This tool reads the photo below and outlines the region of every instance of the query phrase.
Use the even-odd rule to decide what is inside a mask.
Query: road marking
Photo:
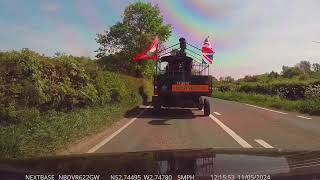
[[[269,111],[281,114],[289,114],[287,113],[278,111],[265,108],[253,105],[249,104],[244,103],[246,104],[245,105],[257,108]]]
[[[275,148],[263,140],[261,139],[255,139],[255,141],[265,148]]]
[[[238,135],[232,130],[224,124],[218,119],[211,114],[208,116],[215,122],[226,132],[236,141],[244,148],[252,148],[252,146]]]
[[[146,108],[142,111],[134,118],[133,118],[127,123],[123,126],[108,137],[90,149],[87,153],[92,153],[94,152],[110,141],[110,140],[116,136],[131,124],[143,113],[151,106],[147,106],[147,108]]]
[[[139,108],[152,109],[154,108],[152,106],[140,105]]]
[[[220,116],[221,114],[217,112],[212,112],[215,114]]]
[[[306,119],[311,119],[313,118],[302,116],[296,116],[298,117]]]

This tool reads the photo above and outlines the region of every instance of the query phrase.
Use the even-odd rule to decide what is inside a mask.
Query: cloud
[[[46,1],[44,1],[46,2],[41,4],[41,9],[46,12],[53,13],[57,12],[59,9],[59,8],[58,4],[52,2]]]

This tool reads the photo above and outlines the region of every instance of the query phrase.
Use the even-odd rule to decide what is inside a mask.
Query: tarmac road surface
[[[272,148],[295,150],[320,150],[320,116],[311,116],[269,109],[242,103],[233,102],[219,99],[209,98],[211,102],[211,114],[209,117],[203,116],[203,111],[196,109],[183,109],[179,108],[169,109],[165,109],[159,114],[155,116],[152,112],[152,107],[146,106],[142,106],[128,114],[126,120],[126,124],[119,129],[108,136],[88,151],[90,153],[147,151],[152,150],[199,148]]]

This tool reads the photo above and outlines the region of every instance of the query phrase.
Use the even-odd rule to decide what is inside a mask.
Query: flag
[[[207,37],[204,41],[202,48],[202,58],[204,63],[208,64],[212,64],[213,58],[213,54],[215,53],[212,49],[211,44],[208,39],[210,37]]]
[[[154,40],[143,52],[138,54],[134,57],[133,56],[132,61],[136,61],[144,59],[149,59],[156,60],[157,58],[156,51],[157,53],[158,47],[158,36],[156,36]]]

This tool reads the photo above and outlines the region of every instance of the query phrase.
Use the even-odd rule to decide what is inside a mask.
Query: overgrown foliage
[[[36,114],[50,110],[63,111],[70,111],[77,108],[97,106],[118,102],[136,97],[139,88],[135,78],[128,78],[124,81],[122,76],[108,71],[104,71],[97,65],[95,61],[89,59],[63,55],[58,57],[47,57],[27,49],[19,51],[14,51],[1,53],[0,60],[0,117],[2,122],[15,122],[25,119],[21,116],[34,116],[30,114]]]
[[[292,100],[304,99],[309,97],[316,96],[317,96],[317,88],[320,84],[320,81],[305,81],[307,82],[299,81],[291,81],[293,82],[287,81],[281,81],[279,82],[272,82],[266,83],[252,82],[230,83],[221,83],[216,86],[217,90],[224,92],[229,91],[260,94],[269,95],[273,95],[281,97],[285,99]],[[314,95],[311,94],[314,93]]]
[[[163,18],[160,14],[160,9],[156,6],[154,6],[150,3],[136,2],[126,7],[121,21],[110,27],[110,29],[102,33],[97,35],[96,41],[100,46],[97,52],[97,57],[100,58],[99,63],[109,70],[126,73],[139,77],[149,77],[153,74],[154,62],[144,60],[137,63],[130,61],[130,58],[144,50],[152,41],[157,34],[159,38],[160,44],[166,40],[171,35],[171,26],[163,22]]]
[[[315,63],[311,66],[311,63],[307,61],[302,61],[293,67],[283,66],[282,71],[280,74],[274,71],[260,75],[250,76],[249,75],[235,81],[232,77],[219,78],[221,80],[214,82],[217,90],[224,92],[228,91],[232,91],[248,93],[252,93],[268,95],[273,95],[278,96],[285,99],[292,100],[304,99],[318,96],[318,91],[320,84],[320,73],[317,69],[319,64]],[[313,69],[310,67],[315,67]]]
[[[217,81],[213,82],[217,91],[227,94],[219,94],[223,97],[227,97],[230,101],[232,97],[237,100],[236,96],[231,96],[230,94],[234,94],[251,99],[250,96],[255,97],[258,95],[270,97],[275,97],[280,98],[284,103],[286,99],[290,101],[296,100],[298,102],[302,101],[308,103],[301,103],[304,104],[294,109],[301,112],[317,114],[320,110],[320,72],[319,70],[320,64],[316,63],[312,64],[307,61],[302,61],[293,67],[283,66],[281,71],[283,72],[279,73],[272,71],[272,72],[259,75],[251,76],[248,75],[241,79],[235,80],[231,77],[225,77],[221,78]],[[276,101],[280,104],[282,101]],[[271,100],[277,100],[271,98]],[[247,94],[246,96],[243,94]],[[278,105],[279,107],[282,105]],[[309,107],[308,102],[310,105]]]
[[[71,143],[80,138],[95,133],[119,118],[130,108],[138,104],[143,100],[149,101],[152,91],[152,85],[148,80],[140,79],[104,70],[97,65],[96,61],[83,57],[78,57],[63,55],[52,57],[48,57],[26,49],[20,51],[0,52],[0,158],[20,158],[31,157],[53,153],[64,148]]]

